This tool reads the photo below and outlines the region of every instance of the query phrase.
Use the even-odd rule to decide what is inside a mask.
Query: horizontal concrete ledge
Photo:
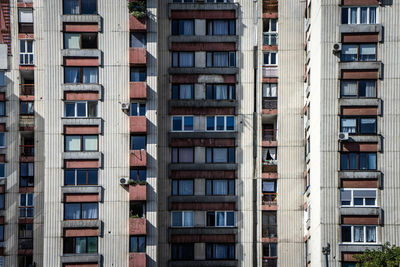
[[[103,189],[101,186],[65,186],[61,187],[62,194],[78,194],[89,193],[87,194],[96,193],[101,193]]]
[[[381,105],[382,100],[378,98],[356,98],[358,99],[352,98],[339,98],[339,105],[342,106],[377,106]]]
[[[380,42],[382,41],[383,27],[381,24],[343,24],[339,26],[339,30],[340,34],[351,33],[378,33],[379,36],[378,39]]]
[[[342,215],[346,215],[365,216],[381,216],[382,210],[378,207],[341,207],[340,210],[340,214]]]
[[[238,105],[238,101],[236,100],[169,100],[169,106],[172,107],[188,107],[192,108],[211,107],[237,107]]]
[[[61,86],[63,91],[82,91],[101,92],[101,85],[99,84],[77,84],[71,83],[69,84],[62,84]]]
[[[64,263],[100,263],[101,261],[101,257],[103,257],[99,254],[63,254],[65,255],[61,256],[61,262]]]
[[[65,57],[97,57],[99,61],[99,65],[101,65],[102,61],[101,60],[101,51],[97,49],[63,49],[62,52],[62,56]]]
[[[62,221],[62,227],[65,228],[101,228],[101,221],[99,220],[71,220],[69,221]]]
[[[203,163],[185,164],[181,164],[171,163],[173,164],[169,164],[169,169],[172,170],[191,170],[202,171],[202,170],[206,171],[210,171],[223,170],[221,171],[230,170],[237,170],[237,164],[209,164]]]
[[[240,70],[236,67],[231,67],[211,68],[207,68],[194,67],[190,68],[169,68],[169,70],[168,70],[170,74],[209,74],[213,75],[217,74],[224,75],[233,74],[237,74]]]
[[[171,47],[171,43],[179,42],[180,43],[190,42],[191,43],[195,42],[210,43],[227,43],[238,42],[239,38],[235,35],[199,35],[187,36],[184,35],[180,36],[170,36],[169,39],[170,45]]]
[[[187,202],[192,203],[211,203],[230,202],[237,202],[238,198],[237,196],[210,196],[206,195],[202,196],[198,196],[194,195],[195,196],[170,196],[169,198],[169,202],[174,202],[183,203]]]
[[[230,235],[237,234],[239,230],[235,227],[230,227],[232,228],[226,227],[187,227],[175,228],[171,227],[170,229],[169,227],[169,234],[172,235]]]
[[[340,179],[381,179],[382,173],[379,171],[339,171],[338,175]]]
[[[169,11],[176,10],[236,10],[240,7],[236,4],[232,3],[220,3],[222,4],[216,3],[206,3],[202,2],[204,3],[187,3],[183,4],[179,3],[170,3],[169,6]],[[170,16],[170,12],[169,12],[169,16]]]
[[[89,160],[94,159],[101,160],[102,158],[102,152],[63,152],[62,154],[62,158],[63,160],[70,159],[87,159]]]
[[[169,267],[189,267],[187,266],[194,267],[205,267],[203,266],[212,267],[231,267],[238,266],[238,264],[237,260],[218,260],[214,261],[208,260],[199,260],[193,261],[195,260],[191,261],[170,261],[169,263]]]
[[[354,135],[350,134],[349,136],[349,140],[346,141],[349,142],[367,142],[378,143],[379,148],[381,148],[380,145],[381,140],[381,136],[379,135]],[[345,140],[344,142],[346,142]]]
[[[98,25],[98,30],[100,33],[101,29],[101,16],[99,15],[63,15],[61,16],[62,22],[85,23],[97,23]]]
[[[62,118],[62,125],[64,126],[69,125],[78,126],[97,126],[100,128],[102,124],[102,118],[64,118],[66,117]]]
[[[180,138],[186,138],[211,139],[219,139],[236,138],[238,134],[235,130],[234,132],[169,132],[169,135],[170,139],[175,138],[179,139]]]
[[[343,70],[378,70],[378,74],[380,79],[382,79],[383,75],[382,74],[382,66],[383,66],[382,62],[378,61],[362,61],[358,62],[340,62],[339,65],[339,70],[340,72]],[[339,76],[341,76],[341,72],[340,74],[339,72]]]
[[[339,244],[339,251],[340,253],[345,252],[363,252],[367,249],[372,250],[380,249],[382,246],[379,244],[373,245],[369,245],[351,244]]]

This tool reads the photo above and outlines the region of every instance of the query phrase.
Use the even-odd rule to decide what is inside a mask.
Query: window
[[[20,187],[30,187],[34,186],[34,163],[20,163]]]
[[[6,86],[6,80],[5,71],[0,71],[0,86]]]
[[[376,170],[376,153],[341,153],[340,157],[341,163],[341,170]]]
[[[354,61],[376,61],[376,44],[344,44],[342,45],[341,56],[341,61],[347,62]]]
[[[193,123],[194,119],[193,116],[173,116],[172,119],[172,131],[193,131]]]
[[[194,20],[185,20],[181,19],[183,20],[172,20],[172,35],[193,35],[195,34],[194,25]]]
[[[262,214],[262,237],[270,238],[274,238],[277,237],[277,219],[276,212],[272,211],[263,211]]]
[[[130,47],[137,48],[146,48],[146,32],[131,32],[130,35]]]
[[[146,169],[130,169],[130,179],[136,181],[146,181],[147,174],[146,173]]]
[[[194,184],[193,180],[172,180],[172,195],[193,195],[194,191]]]
[[[235,161],[235,149],[234,147],[226,148],[213,148],[207,147],[206,150],[206,163],[234,163]]]
[[[97,253],[98,251],[98,238],[96,237],[64,237],[64,242],[63,253],[66,254],[76,254]]]
[[[146,209],[145,202],[135,202],[131,201],[130,204],[130,217],[133,218],[145,218],[146,213]]]
[[[130,82],[145,82],[146,80],[147,72],[145,68],[141,68],[134,67],[130,68]]]
[[[194,52],[173,52],[172,55],[172,66],[175,67],[194,67]]]
[[[33,24],[33,9],[31,8],[20,8],[19,10],[18,8],[19,22],[19,33],[31,34],[34,33]]]
[[[173,243],[171,246],[171,259],[174,260],[194,260],[194,244],[192,243]]]
[[[33,224],[18,224],[18,249],[33,249]]]
[[[262,183],[262,192],[265,193],[276,193],[276,180],[263,180]]]
[[[98,219],[98,203],[65,203],[64,206],[64,220],[81,220]]]
[[[5,108],[6,104],[5,101],[0,101],[0,116],[5,116],[6,114]]]
[[[173,84],[172,87],[172,99],[178,99],[182,100],[187,99],[193,99],[194,97],[194,84]]]
[[[207,3],[228,3],[228,0],[207,0]]]
[[[265,65],[272,66],[276,66],[277,64],[277,52],[264,52],[263,57],[264,55],[264,60],[263,64]]]
[[[130,240],[129,251],[130,253],[145,252],[146,252],[146,237],[144,236],[130,236]]]
[[[4,225],[0,225],[0,242],[3,242],[4,240]]]
[[[206,66],[209,67],[235,67],[236,65],[236,53],[234,52],[207,52],[206,57]]]
[[[33,44],[33,40],[20,40],[20,65],[33,65],[34,61]]]
[[[366,98],[375,98],[376,96],[376,80],[342,80],[341,83],[341,97]]]
[[[276,98],[277,96],[277,87],[278,87],[277,83],[263,83],[262,88],[263,94],[263,98]]]
[[[98,68],[96,67],[64,67],[65,75],[64,80],[65,78],[65,83],[89,83],[94,84],[98,83]]]
[[[212,227],[234,227],[235,225],[235,212],[233,211],[211,211],[207,212],[207,226]]]
[[[232,100],[236,98],[235,95],[235,85],[221,84],[207,84],[206,87],[206,99],[221,100]]]
[[[31,267],[35,266],[33,264],[33,256],[31,255],[27,255],[21,256],[23,255],[18,255],[18,267]]]
[[[207,35],[235,35],[236,26],[235,24],[235,20],[207,20]]]
[[[143,136],[131,135],[131,150],[145,150],[146,148],[146,136]]]
[[[376,243],[377,241],[377,227],[375,226],[350,225],[349,225],[342,225],[341,227],[341,231],[342,243]]]
[[[341,119],[341,132],[345,132],[355,134],[376,134],[377,132],[377,118],[375,117],[367,118],[369,117],[359,117],[355,118],[343,117]]]
[[[214,179],[216,180],[206,180],[206,195],[235,195],[235,183],[234,179],[228,180],[220,180]]]
[[[98,169],[65,169],[64,174],[64,185],[69,186],[77,186],[94,185],[98,185]]]
[[[64,0],[63,10],[65,15],[70,15],[97,14],[97,0]]]
[[[278,36],[277,32],[277,28],[278,24],[277,23],[277,19],[263,19],[263,45],[277,45],[277,36]]]
[[[30,115],[34,114],[34,102],[26,101],[21,101],[20,104],[20,115]]]
[[[2,193],[0,195],[0,210],[6,209],[5,208],[5,195],[6,194]]]
[[[368,7],[362,6],[364,7],[343,7],[342,10],[342,24],[376,24],[377,22],[377,7]]]
[[[6,167],[5,163],[0,163],[0,179],[5,179],[6,177]]]
[[[206,244],[206,259],[209,260],[214,260],[231,259],[235,259],[235,244],[226,244],[214,243],[212,244]]]
[[[97,116],[97,101],[78,101],[80,102],[74,101],[76,102],[65,102],[65,117],[81,117],[83,118],[87,117],[92,118],[96,118]]]
[[[194,225],[194,212],[192,211],[174,211],[171,213],[172,219],[172,226],[175,227],[193,227]]]
[[[277,257],[277,244],[275,243],[263,243],[263,257],[266,258]]]
[[[33,193],[22,193],[24,194],[20,194],[19,217],[22,218],[29,218],[33,217],[34,213],[34,206],[33,197]]]
[[[344,206],[376,206],[377,193],[377,189],[349,189],[345,188],[347,189],[341,189],[340,193],[340,197],[341,205]]]
[[[97,49],[98,47],[98,34],[96,33],[64,33],[64,49]]]
[[[263,163],[268,164],[276,164],[277,156],[277,148],[273,147],[268,147],[270,148],[262,148],[262,157]]]
[[[233,116],[210,116],[206,118],[206,131],[233,131],[235,128],[235,117]]]
[[[77,151],[98,151],[98,136],[96,135],[66,135],[65,138],[65,150],[66,152]]]
[[[6,133],[4,132],[0,132],[0,148],[5,148],[6,146]]]
[[[144,103],[132,102],[130,105],[130,116],[145,116],[146,114],[146,104]]]
[[[172,148],[172,163],[193,163],[194,161],[194,148],[188,148],[180,147],[178,148]]]
[[[192,3],[195,1],[193,0],[173,0],[173,3]]]

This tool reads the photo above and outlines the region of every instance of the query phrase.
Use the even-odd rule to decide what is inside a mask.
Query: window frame
[[[34,216],[34,193],[19,193],[19,206],[18,204],[19,212],[19,218],[33,218]],[[29,202],[32,201],[32,205],[29,205]],[[25,201],[23,201],[23,196],[25,196]],[[31,200],[28,199],[31,198]]]
[[[211,52],[206,52],[206,68],[232,68],[236,67],[236,51],[215,51]],[[215,64],[215,60],[214,56],[218,53],[223,54],[227,54],[227,56],[228,62],[226,62],[227,64],[223,66],[216,66]]]
[[[377,43],[347,43],[342,45],[342,49],[341,51],[340,58],[341,62],[376,62],[378,57],[378,47]],[[362,50],[361,47],[367,45],[375,45],[375,59],[371,60],[362,60],[361,57],[362,57],[361,50]],[[344,47],[346,47],[347,46],[356,46],[357,52],[357,56],[356,60],[345,60],[344,57],[343,50],[344,52]]]
[[[234,260],[236,257],[236,244],[234,243],[206,243],[205,255],[206,260]],[[226,246],[227,252],[227,257],[225,258],[220,258],[215,255],[216,246]],[[210,254],[208,253],[211,252]],[[233,251],[233,256],[232,254]]]
[[[193,164],[195,161],[195,148],[193,147],[171,147],[171,163],[176,164]],[[181,162],[180,159],[180,154],[182,149],[191,149],[192,155],[192,161],[185,162]],[[175,163],[174,158],[174,151],[177,151],[176,157],[177,161]]]
[[[87,134],[83,135],[64,135],[64,151],[67,152],[98,152],[99,150],[99,135],[93,134]],[[79,137],[80,137],[80,150],[67,150],[67,138],[70,137],[74,137],[72,136]],[[97,149],[95,150],[84,150],[84,138],[87,137],[93,137],[93,136],[97,137]]]
[[[129,252],[132,253],[142,253],[146,252],[146,235],[131,235],[129,238]],[[144,250],[140,249],[140,239],[144,240],[143,241],[144,246]],[[132,243],[136,243],[136,250],[132,247]],[[134,239],[136,239],[136,242],[133,242]]]
[[[33,187],[34,185],[34,180],[35,174],[34,176],[35,168],[34,163],[32,162],[20,162],[19,177],[19,187]],[[28,176],[22,176],[22,167],[25,166],[27,174],[29,174],[29,166],[32,166],[32,172],[33,170],[32,176],[26,175]],[[22,180],[26,180],[26,184],[25,186],[23,185]]]
[[[64,83],[67,84],[99,84],[99,67],[93,66],[64,66]],[[97,71],[96,73],[97,81],[94,83],[84,83],[83,80],[83,72],[85,68],[97,69],[95,70]],[[71,68],[75,68],[79,69],[79,81],[76,83],[66,82],[67,73],[66,70]]]
[[[5,193],[0,193],[0,210],[4,210],[6,206],[5,203]]]
[[[7,76],[4,74],[7,73],[3,70],[0,70],[0,87],[5,86],[7,85],[7,81],[6,80]]]
[[[129,36],[130,40],[129,41],[129,47],[132,48],[144,48],[144,50],[147,46],[147,32],[143,31],[131,31]],[[135,34],[140,34],[144,36],[144,40],[140,40],[139,39],[135,37],[135,39],[139,40],[142,43],[142,46],[133,46],[133,42],[132,38],[133,38]],[[142,42],[143,41],[145,42]]]
[[[6,101],[0,101],[0,117],[5,117],[7,116],[6,112],[7,110],[6,105]]]
[[[209,36],[235,36],[236,34],[236,20],[230,19],[207,19],[206,22],[206,35]],[[227,30],[228,34],[227,35],[219,34],[215,34],[214,31],[214,23],[217,21],[223,21],[227,22],[228,27]]]
[[[340,132],[346,132],[346,131],[343,130],[343,124],[342,120],[346,120],[344,119],[351,120],[356,120],[356,130],[353,134],[353,132],[347,132],[348,133],[351,135],[376,135],[378,131],[378,127],[377,122],[378,124],[378,120],[377,116],[341,116],[340,119]],[[361,121],[364,119],[374,119],[375,121],[375,131],[372,133],[363,133],[361,130],[362,126]]]
[[[195,181],[192,179],[173,179],[171,183],[171,195],[176,196],[193,196],[194,194]],[[182,194],[181,191],[181,187],[182,187],[181,183],[186,182],[187,182],[190,181],[191,183],[191,194]]]
[[[193,211],[171,211],[171,227],[176,228],[187,228],[194,227],[195,222],[194,224],[195,212]],[[174,214],[178,214],[180,213],[181,215],[181,220],[182,220],[180,225],[174,225]],[[192,223],[193,221],[193,225],[185,225],[185,217],[188,216],[189,216],[189,213],[192,218],[193,218]]]
[[[370,171],[374,171],[378,169],[377,162],[378,161],[377,156],[377,152],[341,152],[340,155],[340,170],[349,170],[347,171],[355,170]],[[365,153],[367,157],[366,160],[367,169],[360,169],[360,155],[364,155]],[[355,169],[350,168],[350,155],[352,154],[355,154],[357,158],[356,160],[357,166],[357,168]],[[375,167],[377,167],[373,169],[368,167],[369,163],[369,158],[370,154],[374,154],[375,156]],[[344,169],[342,165],[342,155],[343,157],[346,156],[347,158],[347,164],[349,167],[349,168]]]
[[[146,82],[147,80],[147,69],[143,67],[130,67],[129,80],[131,82]],[[139,74],[139,78],[138,80],[132,79],[135,77],[134,73],[138,73]],[[142,81],[141,76],[144,72],[144,78]]]
[[[63,242],[63,254],[79,254],[77,255],[84,254],[94,254],[98,253],[99,249],[99,245],[98,238],[97,236],[83,236],[81,237],[64,237]],[[78,253],[76,251],[76,243],[77,239],[85,239],[85,250],[84,252]],[[91,239],[95,239],[96,241],[96,251],[94,252],[90,252],[88,251],[89,245],[89,238]],[[66,250],[66,242],[68,241],[71,240],[72,242],[72,251],[74,252],[69,252],[69,250]]]
[[[171,119],[171,131],[174,132],[194,132],[194,116],[188,115],[183,115],[179,116],[180,115],[176,116],[172,116]],[[190,130],[185,130],[185,126],[186,118],[191,118],[193,123],[192,124],[192,129]],[[181,130],[178,130],[174,129],[174,120],[180,118],[181,120]]]
[[[344,244],[379,244],[378,239],[378,230],[376,225],[354,225],[342,224],[341,227],[341,243]],[[363,227],[363,242],[360,242],[354,241],[354,227]],[[375,239],[377,239],[373,242],[367,242],[367,230],[366,232],[367,227],[374,227],[375,229]],[[349,242],[346,241],[345,243],[343,240],[343,227],[351,227],[351,233],[350,231],[351,237],[351,241]]]
[[[205,95],[207,100],[223,101],[226,100],[236,100],[236,85],[234,84],[226,84],[222,83],[224,84],[206,84],[206,93]],[[227,98],[225,99],[217,99],[216,96],[216,87],[218,86],[226,86],[227,94]],[[212,98],[209,98],[210,93],[212,96]]]
[[[172,84],[171,87],[171,99],[178,100],[193,100],[195,95],[195,85],[192,83],[182,83],[180,84]],[[184,86],[182,85],[187,85],[191,86],[191,97],[189,98],[181,98],[181,86]]]
[[[271,46],[275,46],[278,45],[278,19],[276,18],[264,18],[263,21],[263,45]],[[276,29],[275,31],[271,30],[272,28],[272,21],[275,21],[275,25]],[[268,27],[268,31],[264,31],[265,29],[265,24],[264,24],[267,20]],[[275,36],[275,43],[272,42],[273,38],[271,37]]]
[[[129,116],[133,116],[135,117],[142,116],[146,116],[147,109],[146,102],[135,101],[131,101],[129,107]],[[136,115],[132,112],[135,110],[136,114]],[[136,105],[136,110],[134,107],[134,105]],[[144,114],[143,112],[144,109]]]
[[[171,246],[171,260],[183,261],[186,260],[194,260],[194,256],[195,252],[194,247],[194,243],[172,243]],[[186,253],[189,252],[186,250],[190,249],[190,254]]]
[[[72,221],[83,220],[88,221],[95,220],[99,220],[99,206],[98,202],[66,202],[64,203],[63,212],[63,220],[68,221]],[[83,205],[85,205],[86,204],[96,204],[97,206],[96,214],[96,218],[84,218],[82,217],[83,209]],[[79,218],[77,219],[66,218],[66,205],[79,205]]]
[[[147,135],[133,134],[131,134],[130,137],[130,150],[146,150],[147,146]],[[144,147],[142,148],[134,148],[134,143],[133,138],[135,138],[136,137],[143,137],[144,139]]]
[[[65,101],[64,104],[64,117],[67,118],[97,118],[98,116],[98,101],[91,101],[87,100],[89,101]],[[78,116],[78,105],[81,104],[85,104],[85,111],[86,115],[84,116]],[[96,104],[95,111],[96,116],[90,116],[89,107],[89,103],[94,103]],[[68,116],[67,113],[67,105],[74,105],[74,116]]]
[[[205,163],[210,164],[222,164],[227,163],[225,164],[235,163],[235,159],[236,157],[235,152],[235,147],[206,147],[205,151],[205,155],[206,161]],[[226,155],[226,161],[222,162],[215,162],[214,153],[215,153],[215,149],[225,149]],[[232,156],[232,154],[233,155],[233,159]],[[232,153],[233,150],[233,154]]]
[[[234,211],[229,211],[231,210],[226,211],[220,210],[216,210],[218,211],[207,211],[206,214],[206,224],[205,222],[206,227],[214,227],[219,228],[223,227],[230,228],[237,227],[236,222],[236,212]],[[218,218],[217,213],[223,213],[224,215],[224,221],[223,225],[218,225]],[[228,214],[233,214],[233,225],[228,225]],[[208,219],[210,218],[208,217],[212,215],[214,218],[214,222],[210,224],[209,225],[209,220],[210,222],[212,218]]]
[[[352,98],[359,99],[357,98],[366,99],[373,99],[377,98],[377,94],[378,84],[376,79],[362,79],[356,80],[348,79],[350,80],[344,79],[342,79],[340,83],[340,98]],[[364,82],[365,81],[374,81],[375,83],[375,96],[371,97],[360,96],[360,82]],[[356,96],[344,95],[343,90],[344,87],[343,82],[347,82],[348,83],[352,82],[356,82],[357,86],[357,94]]]
[[[171,35],[174,36],[192,36],[196,35],[195,19],[174,19],[172,20],[171,21]],[[181,21],[190,21],[193,28],[192,30],[193,34],[191,35],[187,34],[183,34],[184,30],[184,28],[181,29]]]
[[[30,39],[20,39],[19,46],[19,56],[20,60],[19,64],[25,66],[35,65],[34,64],[34,40]],[[33,52],[30,52],[28,51],[29,43],[31,43],[32,51]],[[22,43],[24,43],[24,45],[25,51],[22,51]]]
[[[63,48],[66,49],[97,49],[99,48],[98,37],[98,33],[96,32],[64,32],[63,35],[63,41],[64,39]],[[91,48],[83,47],[83,43],[82,38],[83,35],[88,35],[91,34],[96,36],[96,46],[95,48]],[[67,42],[66,35],[69,35],[67,34],[72,35],[79,35],[79,48],[67,48]]]
[[[379,24],[379,10],[378,6],[343,6],[341,10],[341,24],[346,25],[361,25],[359,24],[372,25]],[[368,8],[367,19],[368,23],[361,23],[361,8]],[[356,18],[357,22],[355,23],[351,23],[351,9],[357,8],[357,13]],[[371,8],[375,8],[375,23],[371,23]],[[344,22],[344,16],[343,18],[344,10],[348,9],[347,10],[347,22]]]
[[[97,168],[68,168],[64,169],[64,186],[85,186],[98,185],[99,175],[99,169]],[[66,184],[66,173],[67,171],[74,172],[74,185]],[[86,183],[84,184],[78,184],[78,171],[85,172],[86,176]],[[96,176],[97,183],[93,184],[90,184],[89,181],[89,171],[95,171],[97,178]]]
[[[277,259],[278,257],[278,252],[277,243],[271,242],[267,242],[269,243],[263,243],[262,246],[262,251],[263,259]],[[276,255],[271,255],[273,250],[271,247],[271,245],[277,246],[275,248]],[[265,256],[264,252],[266,251],[265,248],[266,247],[267,247],[268,255],[269,256]]]
[[[278,51],[269,51],[267,52],[263,52],[263,66],[272,67],[277,67],[278,65]],[[275,63],[271,63],[273,53],[275,56]],[[266,64],[266,59],[267,59],[267,63]],[[267,58],[266,57],[267,55]]]
[[[235,123],[235,116],[233,115],[223,115],[221,116],[206,116],[205,131],[210,132],[222,132],[226,131],[227,132],[231,132],[235,131],[236,127]],[[224,117],[224,129],[222,130],[218,130],[217,118],[219,117]],[[209,130],[208,127],[208,119],[210,118],[214,118],[214,123],[213,130]],[[230,119],[233,118],[233,129],[229,130],[227,129],[227,125],[228,119]]]
[[[136,181],[146,181],[147,179],[147,169],[145,168],[140,168],[134,167],[136,168],[130,168],[129,177],[131,180]],[[144,179],[145,180],[141,179],[141,173],[142,175],[144,170]],[[133,179],[133,173],[134,175],[136,171],[136,179]]]
[[[277,224],[278,226],[277,219],[277,212],[275,211],[262,211],[262,237],[273,238],[274,238],[278,237]],[[268,232],[266,234],[269,236],[264,236],[264,232]],[[271,218],[272,218],[274,222],[273,224],[269,223],[272,221]]]
[[[0,148],[6,148],[7,146],[6,132],[0,132]]]
[[[94,14],[90,14],[82,13],[82,1],[86,1],[84,0],[78,0],[79,2],[79,13],[77,14],[66,14],[65,11],[65,1],[66,1],[68,0],[63,0],[63,5],[62,12],[63,10],[63,15],[98,15],[98,2],[97,0],[95,1],[96,3],[96,10]]]
[[[231,196],[235,195],[236,190],[235,181],[234,179],[206,179],[205,184],[205,195],[208,196]],[[226,181],[227,190],[227,194],[218,194],[214,193],[214,182],[216,182],[217,181]]]
[[[378,207],[378,190],[375,188],[341,188],[340,191],[340,206],[343,207]],[[372,205],[367,205],[366,202],[367,197],[363,197],[363,205],[355,205],[354,202],[355,197],[354,196],[354,192],[357,191],[374,191],[375,193],[375,197],[374,202],[376,202]],[[342,192],[344,192],[345,191],[350,191],[351,193],[351,197],[350,204],[348,205],[344,205],[343,203],[342,196]]]
[[[20,115],[28,116],[33,115],[35,114],[34,105],[34,101],[20,101],[19,109]],[[23,112],[23,105],[26,105],[26,112]]]
[[[173,52],[172,53],[172,58],[171,60],[172,64],[171,64],[173,68],[191,68],[195,67],[196,63],[195,56],[195,52],[193,51],[185,51],[179,52],[175,51]],[[193,64],[189,66],[183,66],[181,60],[181,55],[184,55],[182,54],[192,55],[193,59]]]

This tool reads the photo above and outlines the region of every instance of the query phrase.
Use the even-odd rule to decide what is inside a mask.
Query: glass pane
[[[172,212],[172,226],[182,226],[182,212]]]
[[[211,180],[207,180],[206,183],[206,195],[212,195],[212,182]]]
[[[235,213],[233,212],[227,212],[227,221],[226,225],[229,226],[235,226]]]
[[[86,253],[86,238],[84,237],[80,238],[76,238],[75,251],[75,253],[79,254],[82,253]]]
[[[79,0],[64,0],[64,14],[71,14],[75,15],[79,14]]]
[[[376,82],[372,80],[360,80],[359,83],[359,96],[362,97],[376,97]]]
[[[77,184],[79,185],[83,185],[87,184],[87,174],[86,170],[77,170]]]
[[[216,226],[225,226],[225,212],[216,212]]]
[[[87,239],[88,244],[88,248],[87,253],[97,253],[97,237],[88,237]]]
[[[83,151],[97,151],[98,149],[98,136],[83,136]]]
[[[98,217],[98,203],[83,203],[82,206],[82,219],[97,219]]]
[[[228,185],[227,180],[217,180],[213,181],[213,194],[216,195],[227,195],[228,193]]]
[[[64,35],[64,48],[67,49],[80,49],[80,34],[76,34],[66,33]]]
[[[75,115],[75,103],[66,103],[65,106],[65,116],[68,117],[74,117]]]
[[[82,7],[81,14],[97,14],[97,0],[81,0],[81,5]]]
[[[377,8],[375,7],[371,7],[369,8],[370,10],[370,16],[369,23],[372,24],[376,24],[376,12]]]
[[[80,219],[80,204],[65,204],[64,207],[64,216],[66,220],[79,219]]]
[[[363,61],[375,61],[376,59],[376,45],[374,44],[362,44],[364,45],[360,45],[360,60]]]
[[[142,237],[138,237],[138,252],[145,252],[146,248],[146,246],[145,237],[141,236]]]
[[[88,184],[93,185],[97,185],[98,183],[98,171],[96,170],[88,170]]]
[[[352,153],[350,154],[349,155],[349,164],[350,164],[349,168],[355,170],[353,169],[357,169],[357,154]]]
[[[184,117],[184,131],[193,131],[193,117]]]
[[[348,8],[342,8],[342,24],[348,24]]]
[[[372,134],[376,133],[376,119],[372,118],[370,119],[360,119],[360,129],[361,133],[366,134]]]
[[[192,99],[193,97],[193,90],[194,86],[191,84],[181,84],[180,87],[180,94],[179,98],[182,99]]]
[[[193,181],[191,180],[182,180],[184,181],[180,181],[179,191],[179,195],[193,195]]]
[[[358,46],[356,45],[343,45],[342,48],[341,60],[344,61],[357,61]]]
[[[83,83],[98,83],[98,69],[95,67],[84,67],[83,70]]]
[[[192,212],[184,212],[184,219],[183,226],[188,227],[190,227],[194,225],[194,213]]]
[[[235,118],[232,116],[230,116],[226,118],[227,124],[226,130],[230,131],[234,130],[234,126]]]
[[[213,162],[216,163],[224,163],[228,162],[227,156],[227,148],[214,148],[213,151]]]
[[[179,148],[179,157],[178,161],[181,163],[192,163],[193,161],[193,148]]]
[[[376,168],[376,154],[374,153],[369,153],[368,156],[368,169],[371,170],[375,170]]]
[[[363,24],[367,24],[368,22],[367,18],[368,16],[368,7],[361,7],[360,10],[360,23]]]
[[[228,35],[228,21],[224,20],[214,20],[213,23],[213,35]]]
[[[65,183],[63,184],[68,185],[75,185],[75,171],[73,170],[65,170],[64,177],[65,175]]]
[[[146,48],[146,33],[138,32],[133,32],[132,34],[131,32],[130,39],[131,37],[130,47]]]
[[[77,116],[81,117],[85,117],[87,116],[86,111],[86,103],[79,103],[75,104],[77,105]]]
[[[74,67],[65,67],[65,83],[80,83],[80,68]]]
[[[356,125],[357,123],[356,119],[341,119],[341,132],[354,133],[356,133],[356,129],[357,129]]]
[[[91,101],[87,103],[88,107],[88,116],[92,118],[95,117],[97,117],[97,102],[93,101]]]
[[[350,8],[350,24],[357,24],[357,8]]]
[[[173,117],[173,131],[182,131],[182,117]]]
[[[351,242],[351,226],[342,226],[341,228],[341,232],[342,242]]]
[[[178,195],[178,185],[179,181],[175,180],[173,180],[172,183],[172,195]]]
[[[207,117],[207,130],[210,131],[214,131],[215,129],[215,117]]]
[[[364,227],[362,226],[354,226],[354,242],[364,242]]]
[[[131,136],[131,149],[133,150],[137,150],[146,149],[146,136]]]
[[[217,129],[218,131],[222,131],[225,130],[225,117],[221,116],[218,116],[217,119]]]
[[[81,141],[80,136],[66,136],[65,139],[65,150],[68,151],[80,151],[81,149],[80,144],[81,146]]]
[[[376,241],[376,226],[366,226],[366,242],[371,242],[375,243]]]
[[[193,67],[194,65],[194,53],[192,52],[180,52],[179,55],[179,66],[182,67]]]

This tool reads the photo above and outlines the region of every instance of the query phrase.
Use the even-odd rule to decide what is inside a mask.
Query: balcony
[[[275,225],[263,225],[262,228],[262,237],[265,238],[277,238],[277,226]]]
[[[277,173],[277,160],[271,160],[263,162],[262,169],[262,173]]]
[[[144,116],[130,116],[130,132],[133,133],[146,133],[147,131],[147,118]]]
[[[262,138],[262,146],[265,147],[276,147],[277,145],[277,129],[263,129]]]
[[[132,216],[129,220],[129,234],[132,235],[146,235],[146,225],[147,221],[146,218],[132,218]]]
[[[262,267],[277,267],[277,265],[278,259],[274,258],[264,258],[262,262]]]
[[[277,204],[277,193],[263,193],[262,198],[262,205],[272,206],[276,206]]]
[[[129,15],[129,27],[130,31],[146,31],[147,29],[147,19],[142,19],[140,20],[136,18],[132,15]]]
[[[20,145],[20,155],[26,157],[34,156],[34,145]]]
[[[147,97],[147,86],[146,82],[130,82],[130,98],[133,99],[146,99]]]
[[[22,239],[18,239],[18,249],[21,250],[29,250],[33,249],[33,239],[31,238],[24,239],[26,238]]]
[[[146,267],[146,253],[142,253],[136,252],[138,253],[130,253],[129,256],[129,267]]]
[[[145,48],[132,48],[131,46],[129,56],[129,63],[133,65],[146,65],[147,59],[147,52]]]
[[[266,78],[271,78],[278,77],[278,67],[268,67],[264,66],[263,69],[263,77]]]
[[[34,30],[33,23],[19,23],[19,33],[24,34],[33,34],[34,32]]]
[[[278,102],[277,98],[263,98],[262,103],[262,113],[265,114],[277,114],[277,106]]]
[[[130,157],[130,166],[133,167],[146,167],[147,163],[147,154],[146,150],[142,149],[143,150],[131,150]]]
[[[145,185],[135,184],[137,185],[130,185],[129,188],[129,200],[132,201],[146,201],[147,197],[147,187],[146,183]]]
[[[34,96],[34,84],[20,84],[20,95],[25,96]]]

